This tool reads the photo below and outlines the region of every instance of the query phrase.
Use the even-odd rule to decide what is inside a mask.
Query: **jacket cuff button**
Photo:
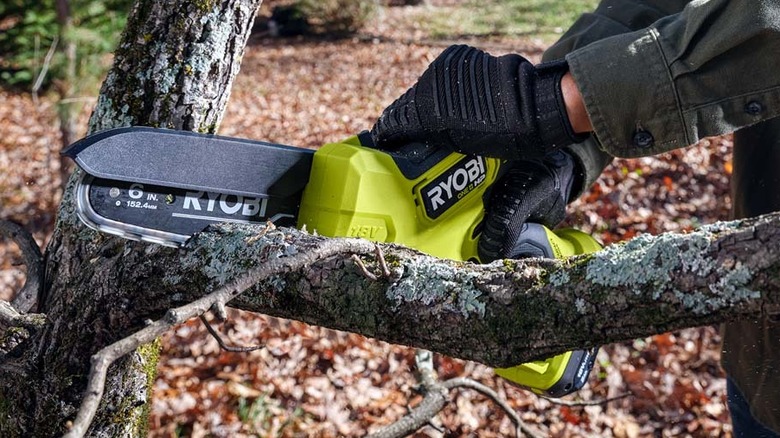
[[[752,115],[757,115],[761,114],[764,110],[763,106],[760,102],[756,101],[750,101],[745,105],[744,110],[747,114]]]
[[[643,130],[639,130],[634,133],[633,138],[633,144],[638,147],[647,148],[653,145],[654,139],[651,133],[647,131]]]

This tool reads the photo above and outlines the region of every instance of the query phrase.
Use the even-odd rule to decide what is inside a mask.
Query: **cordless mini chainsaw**
[[[328,143],[316,151],[265,142],[145,127],[129,127],[100,132],[78,141],[63,151],[84,171],[74,190],[78,217],[89,227],[126,238],[173,246],[183,246],[190,237],[214,222],[261,223],[272,222],[278,226],[298,226],[331,237],[358,237],[380,242],[396,242],[442,258],[478,261],[477,243],[491,186],[500,179],[505,162],[498,159],[463,155],[425,144],[410,144],[391,152],[375,149],[367,131],[338,143]],[[595,359],[594,349],[569,352],[544,360],[495,371],[500,375],[535,392],[558,397],[583,387]],[[521,246],[531,256],[562,257],[599,250],[599,244],[587,234],[569,229],[554,232],[541,225],[527,223]]]

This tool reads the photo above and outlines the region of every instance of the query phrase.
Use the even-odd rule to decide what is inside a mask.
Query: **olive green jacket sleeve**
[[[566,55],[573,76],[581,92],[596,135],[604,149],[613,156],[633,157],[650,155],[693,144],[703,137],[727,133],[780,115],[780,75],[777,55],[780,51],[780,0],[697,0],[691,2],[680,12],[660,19],[645,28],[595,41]]]
[[[593,12],[584,14],[571,26],[558,42],[545,51],[543,58],[545,62],[564,58],[570,52],[611,36],[627,33],[645,28],[663,17],[681,12],[688,0],[602,0],[599,5]],[[612,156],[605,152],[597,140],[591,137],[583,143],[570,146],[567,150],[578,163],[578,180],[570,197],[573,201],[593,184],[607,165],[611,162]]]

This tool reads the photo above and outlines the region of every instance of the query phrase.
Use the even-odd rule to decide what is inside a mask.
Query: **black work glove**
[[[463,45],[456,45],[448,48],[434,60],[415,85],[385,110],[371,131],[376,146],[381,149],[392,150],[411,142],[420,142],[432,145],[444,145],[457,152],[507,159],[525,159],[540,158],[552,151],[584,139],[573,132],[565,109],[560,83],[568,68],[565,61],[546,64],[536,67],[519,55],[492,56],[478,49]]]
[[[481,262],[486,263],[498,259],[550,255],[535,252],[532,244],[533,234],[539,231],[528,227],[529,223],[542,224],[552,229],[564,219],[566,206],[575,180],[575,161],[566,151],[556,151],[539,160],[526,160],[510,163],[511,167],[498,183],[494,185],[486,210],[483,228],[478,243],[478,254]],[[538,238],[547,240],[546,235],[542,232]]]

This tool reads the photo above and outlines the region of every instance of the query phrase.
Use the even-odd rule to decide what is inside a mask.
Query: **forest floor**
[[[230,320],[218,327],[225,338],[235,345],[265,344],[262,350],[243,354],[223,352],[198,320],[183,324],[164,337],[164,350],[154,391],[150,436],[232,437],[237,436],[361,436],[401,417],[422,398],[415,391],[414,349],[294,322],[232,310]],[[424,18],[432,13],[448,15],[449,2],[433,2],[433,6],[386,8],[359,37],[335,40],[311,37],[271,38],[260,29],[250,42],[219,134],[314,148],[369,128],[382,109],[413,83],[429,62],[451,42],[468,42],[498,54],[514,50],[537,62],[551,38],[534,39],[524,32],[442,37],[426,27]],[[435,355],[435,366],[441,379],[467,375],[497,390],[542,437],[602,437],[732,436],[725,401],[725,382],[719,364],[719,334],[715,327],[701,327],[602,347],[586,388],[558,403],[510,385],[483,365]],[[590,233],[606,244],[622,241],[643,233],[684,232],[728,217],[732,142],[726,137],[703,140],[700,144],[657,157],[615,160],[588,193],[570,206],[566,224]],[[32,231],[43,247],[52,231],[60,194],[58,125],[54,100],[45,96],[35,104],[29,95],[0,90],[0,218],[16,220]],[[513,436],[510,419],[491,401],[470,390],[458,391],[436,421],[443,432],[429,426],[421,429],[418,436]],[[19,252],[4,242],[0,246],[0,295],[7,298],[23,281]],[[590,405],[581,402],[602,400],[625,394],[620,400]],[[91,99],[87,99],[80,126],[85,127]]]

